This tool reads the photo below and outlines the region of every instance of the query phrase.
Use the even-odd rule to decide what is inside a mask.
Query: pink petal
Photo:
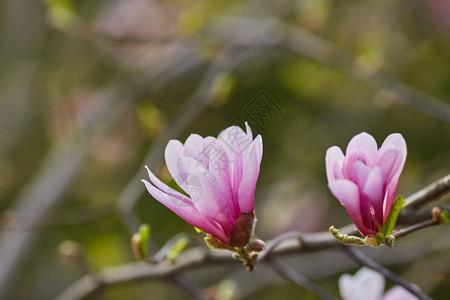
[[[376,165],[382,169],[384,176],[387,180],[388,181],[391,179],[394,174],[396,170],[396,166],[399,162],[398,158],[399,152],[397,149],[387,149],[385,148],[379,152],[377,160]]]
[[[146,165],[145,167],[147,170],[150,181],[159,189],[165,193],[178,199],[190,205],[192,205],[192,200],[186,196],[182,194],[168,186],[157,178],[150,170]]]
[[[383,300],[414,300],[419,299],[401,286],[395,286],[387,291],[382,299]]]
[[[394,180],[398,180],[403,169],[406,160],[407,154],[407,150],[406,143],[404,139],[401,134],[397,133],[388,136],[385,140],[380,148],[378,155],[378,159],[377,164],[379,163],[385,166],[387,162],[389,157],[394,155],[392,151],[394,149],[397,151],[395,161],[391,167],[391,171],[387,177],[388,181]]]
[[[391,208],[396,196],[397,187],[398,181],[391,181],[387,186],[385,195],[383,203],[383,224],[386,220],[388,215],[389,215]]]
[[[190,175],[187,181],[187,193],[190,195],[194,205],[197,210],[201,214],[218,222],[222,227],[227,235],[229,235],[233,229],[235,220],[232,215],[234,202],[233,203],[231,198],[227,198],[227,194],[217,179],[207,170],[203,164],[193,158],[181,157],[178,161],[178,169],[182,170]]]
[[[217,139],[222,148],[225,152],[228,159],[230,176],[231,180],[231,184],[234,204],[239,208],[238,196],[239,188],[242,179],[243,173],[243,168],[244,158],[243,154],[247,152],[253,141],[242,129],[236,126],[231,126],[220,133]]]
[[[341,203],[345,207],[349,214],[352,220],[361,233],[365,236],[370,233],[374,233],[371,229],[366,227],[363,222],[363,218],[361,214],[360,198],[359,194],[359,190],[356,184],[348,180],[342,179],[331,181],[328,185],[332,193]]]
[[[397,133],[388,136],[385,140],[380,148],[378,156],[378,162],[381,166],[386,168],[386,156],[395,148],[398,152],[395,161],[392,166],[391,171],[386,179],[387,183],[387,192],[384,205],[384,222],[389,212],[394,200],[399,178],[403,169],[406,160],[407,154],[407,150],[406,143],[404,139],[401,134]]]
[[[343,274],[339,279],[339,289],[341,295],[344,300],[378,300],[382,297],[384,289],[384,278],[381,274],[363,266],[354,276],[347,274]]]
[[[165,149],[165,159],[166,165],[171,175],[174,180],[182,189],[186,191],[185,187],[183,175],[179,172],[177,164],[178,158],[184,154],[184,147],[182,143],[177,140],[170,140]]]
[[[347,147],[346,152],[346,157],[347,157],[354,153],[358,153],[364,157],[366,161],[364,162],[368,165],[372,167],[375,162],[378,148],[375,139],[369,134],[365,132],[362,132],[351,139]]]
[[[217,155],[216,139],[210,136],[207,136],[203,141],[203,150],[200,154],[200,160],[204,166],[208,169],[209,169],[210,159],[215,157],[215,155]]]
[[[385,181],[382,170],[378,167],[373,168],[369,174],[366,182],[362,190],[362,192],[366,199],[368,199],[373,206],[375,215],[375,219],[379,225],[383,225],[383,203],[385,192],[384,187],[385,189]]]
[[[227,200],[229,212],[231,219],[236,220],[239,216],[240,212],[239,210],[239,206],[237,203],[237,197],[235,202],[233,196],[233,192],[232,187],[231,178],[228,159],[221,145],[218,141],[214,139],[209,145],[209,148],[207,154],[209,163],[208,170],[214,177],[218,182],[221,188],[223,198]]]
[[[372,169],[366,165],[361,161],[356,161],[351,165],[349,167],[349,175],[347,179],[349,179],[357,184],[361,190],[364,186],[370,173]]]
[[[226,151],[229,147],[219,140],[216,141],[218,145],[224,152],[226,156],[228,167],[229,176],[230,182],[230,187],[233,201],[238,211],[241,211],[239,207],[238,196],[238,192],[240,183],[242,179],[243,173],[243,157],[239,155],[235,155],[235,152]]]
[[[183,156],[195,158],[195,159],[200,160],[200,154],[203,150],[203,139],[200,135],[196,134],[191,134],[187,139],[184,145],[184,154]]]
[[[345,156],[343,165],[342,170],[344,178],[350,179],[350,180],[354,181],[358,178],[352,176],[356,175],[354,172],[354,166],[356,163],[360,163],[370,168],[370,166],[367,162],[368,160],[365,154],[361,152],[353,152],[355,153],[348,154]]]
[[[250,139],[253,140],[252,130],[251,129],[249,125],[248,126],[248,122],[245,122],[246,130],[246,132]]]
[[[230,161],[235,161],[238,156],[242,158],[243,154],[247,152],[253,141],[240,127],[236,126],[231,126],[221,132],[218,137],[217,140],[221,141],[224,145],[224,149]]]
[[[337,146],[333,146],[327,150],[325,159],[326,165],[326,171],[328,182],[330,182],[336,179],[343,179],[342,167],[343,165],[344,160],[344,156],[341,149]]]
[[[216,224],[198,212],[193,205],[180,200],[172,196],[167,194],[155,187],[146,180],[142,180],[146,187],[148,192],[157,200],[175,213],[184,220],[193,226],[213,235],[228,244],[229,238],[225,234],[218,224]]]
[[[243,162],[243,174],[242,179],[239,186],[238,196],[240,209],[241,212],[252,212],[254,208],[254,197],[256,185],[260,170],[260,166],[262,158],[262,139],[260,135],[258,135],[253,142]]]

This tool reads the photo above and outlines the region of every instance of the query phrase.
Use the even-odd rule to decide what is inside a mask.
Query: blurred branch
[[[279,258],[273,256],[268,260],[270,265],[280,276],[293,283],[319,296],[323,299],[333,300],[335,298],[329,294],[324,290],[313,282],[287,265]]]
[[[372,66],[367,62],[362,63],[352,54],[342,49],[304,29],[297,27],[291,26],[287,28],[288,32],[286,44],[287,48],[295,52],[311,58],[325,65],[334,67],[342,71],[374,88],[387,91],[398,101],[407,104],[440,120],[448,124],[450,123],[450,108],[446,103],[414,89],[402,83],[394,77]]]
[[[420,289],[413,285],[405,281],[401,278],[389,270],[367,256],[363,254],[360,250],[356,249],[356,247],[348,246],[343,246],[343,248],[349,256],[359,263],[374,270],[378,272],[393,283],[403,287],[411,293],[423,300],[432,300],[430,297],[420,291]]]
[[[417,209],[417,210],[409,208],[403,209],[397,221],[397,225],[409,225],[414,224],[428,220],[429,220],[431,213],[433,207],[423,207],[425,208]],[[448,205],[441,205],[437,206],[439,209],[444,210],[450,213],[450,205],[446,204]]]
[[[415,209],[427,203],[436,199],[442,195],[450,191],[450,174],[435,181],[426,187],[422,189],[410,196],[405,199],[404,209],[409,209],[407,210]]]
[[[257,36],[254,40],[238,39],[236,43],[242,47],[251,47],[256,43],[268,39],[274,44],[293,52],[314,60],[326,66],[335,68],[349,75],[378,90],[387,92],[394,99],[400,102],[411,106],[427,114],[448,124],[450,123],[450,106],[444,102],[411,87],[401,82],[396,78],[381,70],[373,66],[368,62],[360,60],[353,54],[343,49],[303,28],[286,24],[276,19],[268,18],[263,20],[251,18],[224,17],[220,19],[225,23],[228,23],[228,27],[237,28],[241,22],[241,27],[263,28],[267,28],[265,34]]]
[[[396,241],[400,238],[405,236],[409,234],[418,230],[433,226],[435,226],[441,224],[441,223],[436,220],[432,219],[434,220],[429,220],[421,222],[417,224],[415,224],[409,227],[403,228],[397,231],[396,231],[392,234],[395,238]]]
[[[188,277],[185,273],[180,271],[181,272],[177,272],[172,276],[170,277],[173,283],[175,283],[179,288],[192,297],[192,299],[203,300],[208,300],[205,296],[204,291],[194,283],[192,279]]]
[[[58,227],[72,226],[81,225],[101,219],[111,217],[118,215],[117,211],[114,207],[109,206],[96,209],[85,208],[87,207],[69,209],[53,210],[48,212],[45,219],[42,219],[39,224],[35,224],[34,226],[30,226],[29,221],[35,214],[35,212],[29,212],[17,213],[10,211],[5,211],[0,218],[0,226],[5,229],[21,231],[24,230],[39,230]]]

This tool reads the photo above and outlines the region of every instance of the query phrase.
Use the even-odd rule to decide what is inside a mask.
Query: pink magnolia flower
[[[150,181],[142,180],[148,191],[152,196],[187,222],[218,239],[229,246],[230,237],[238,219],[243,213],[253,214],[255,188],[259,173],[262,156],[262,139],[260,135],[253,139],[251,128],[246,124],[247,133],[237,126],[232,126],[222,131],[217,138],[209,137],[203,138],[196,134],[191,134],[184,144],[177,140],[170,140],[165,150],[165,159],[167,167],[174,180],[189,196],[183,194],[171,188],[162,182],[147,168]]]
[[[326,169],[329,187],[332,193],[347,210],[352,220],[363,236],[376,235],[388,216],[395,197],[398,183],[407,155],[406,143],[401,134],[396,133],[389,135],[379,149],[375,140],[371,135],[364,132],[352,138],[347,147],[345,157],[339,147],[335,146],[328,149],[326,155]]]
[[[379,273],[366,267],[362,267],[353,277],[349,274],[343,274],[339,279],[339,288],[341,297],[345,300],[415,300],[419,299],[401,286],[396,286],[390,289],[384,294],[385,282],[383,276]]]

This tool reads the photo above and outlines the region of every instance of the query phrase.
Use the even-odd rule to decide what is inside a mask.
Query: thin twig
[[[407,208],[402,210],[397,221],[397,225],[407,225],[416,224],[424,221],[429,220],[431,212],[431,211],[434,206],[432,207],[426,207],[419,209],[415,209]],[[442,211],[446,211],[450,213],[450,207],[449,203],[444,205],[438,205],[437,207]]]
[[[423,300],[432,300],[432,299],[415,286],[405,281],[401,278],[389,270],[367,256],[355,247],[349,246],[343,246],[343,248],[349,256],[359,263],[378,272],[393,283],[403,287],[411,293]]]
[[[401,229],[392,234],[395,238],[395,240],[396,240],[418,230],[437,225],[441,224],[438,221],[434,220],[428,220],[417,224],[404,228]]]
[[[191,296],[192,299],[203,300],[207,300],[207,299],[203,290],[190,278],[183,272],[179,271],[170,277],[171,280],[182,290],[187,294]]]
[[[417,208],[431,201],[436,199],[442,195],[450,191],[450,174],[435,181],[426,187],[422,189],[410,196],[405,199],[404,209],[412,209]]]
[[[29,225],[30,219],[34,219],[35,212],[23,212],[17,213],[10,211],[4,212],[0,217],[0,225],[2,229],[15,230],[19,231],[24,230],[38,230],[71,226],[82,225],[102,219],[112,217],[118,215],[117,208],[109,206],[96,209],[94,208],[90,209],[86,207],[70,209],[51,210],[47,213],[46,218],[42,220],[37,224]]]
[[[247,17],[240,18],[234,17],[227,20],[234,25],[240,21],[244,24],[259,24],[260,28],[270,23],[270,29],[267,33],[266,39],[271,39],[277,41],[280,47],[316,61],[328,67],[332,67],[346,74],[379,91],[386,92],[395,100],[399,102],[410,106],[416,109],[448,124],[450,123],[450,106],[445,103],[429,95],[415,89],[403,83],[398,79],[366,62],[362,63],[354,54],[311,32],[303,28],[296,26],[292,26],[274,18],[258,19]],[[247,40],[243,39],[239,40],[242,47],[253,46]],[[227,17],[221,18],[226,21]]]
[[[280,276],[293,283],[319,296],[324,299],[333,300],[331,299],[336,299],[327,292],[313,282],[311,281],[301,274],[297,272],[286,264],[279,258],[273,255],[268,261],[268,263],[274,271],[276,271]]]

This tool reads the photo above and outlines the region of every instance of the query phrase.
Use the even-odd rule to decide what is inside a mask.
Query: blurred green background
[[[342,226],[351,222],[346,212],[327,190],[324,162],[325,151],[334,144],[344,148],[355,134],[365,131],[373,135],[380,145],[388,134],[400,131],[408,144],[408,156],[397,193],[406,196],[450,172],[450,2],[445,0],[334,1],[328,0],[209,1],[205,0],[28,0],[14,1],[2,0],[0,4],[0,200],[1,223],[0,244],[0,299],[52,299],[83,274],[83,270],[58,257],[57,248],[64,240],[74,240],[82,246],[87,263],[93,270],[134,261],[129,238],[142,221],[152,225],[151,251],[155,251],[179,231],[197,236],[192,228],[146,193],[139,179],[145,177],[143,165],[149,165],[167,184],[171,179],[163,164],[164,148],[169,139],[185,140],[191,133],[215,136],[227,126],[248,121],[255,132],[263,136],[264,154],[254,203],[259,219],[256,231],[261,238],[268,239],[288,230],[323,231],[331,225]],[[436,226],[406,238],[392,249],[366,249],[368,253],[407,280],[413,282],[437,300],[449,294],[449,230]],[[239,299],[315,299],[313,295],[285,283],[261,265],[252,275],[233,265],[188,273],[203,286],[213,289],[222,282],[235,287]],[[344,272],[352,273],[359,268],[337,252],[308,254],[292,259],[291,264],[338,297],[337,278]],[[94,299],[177,299],[186,297],[169,283],[156,280],[106,289]]]

